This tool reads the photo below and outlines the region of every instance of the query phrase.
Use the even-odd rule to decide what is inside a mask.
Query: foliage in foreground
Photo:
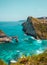
[[[26,57],[20,58],[16,64],[10,64],[13,65],[47,65],[47,51],[44,52],[44,53],[37,55],[30,56]]]
[[[24,55],[21,59],[20,57],[17,62],[13,64],[11,62],[10,65],[47,65],[47,51],[44,52],[44,53],[37,55],[30,56],[26,57]],[[4,62],[0,60],[0,65],[6,65],[8,64],[3,64]]]
[[[8,65],[2,60],[0,60],[0,65]]]

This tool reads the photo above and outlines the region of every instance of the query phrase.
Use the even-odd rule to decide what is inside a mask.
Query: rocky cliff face
[[[23,25],[23,30],[25,33],[34,37],[37,39],[47,39],[47,21],[44,19],[38,18],[28,17],[26,22],[25,22],[21,25]]]

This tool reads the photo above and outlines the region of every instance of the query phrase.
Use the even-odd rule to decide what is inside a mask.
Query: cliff
[[[22,25],[23,27],[23,31],[28,35],[30,35],[36,38],[37,39],[47,39],[47,19],[39,18],[28,17],[26,23],[25,21]]]

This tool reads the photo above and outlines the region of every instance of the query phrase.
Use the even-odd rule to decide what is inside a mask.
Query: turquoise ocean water
[[[11,36],[18,36],[18,37],[19,42],[18,43],[12,40],[12,42],[10,43],[4,43],[0,44],[0,59],[2,59],[7,62],[12,59],[15,59],[16,60],[23,55],[28,56],[34,54],[38,54],[42,52],[46,49],[47,49],[47,40],[36,40],[34,39],[30,36],[25,35],[23,31],[22,30],[22,24],[21,26],[22,22],[0,22],[0,30],[3,30],[4,31],[6,35]]]

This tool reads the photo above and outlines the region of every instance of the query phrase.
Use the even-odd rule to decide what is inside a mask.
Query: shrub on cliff
[[[17,63],[13,64],[10,65],[47,65],[47,49],[45,52],[38,55],[36,55],[25,57],[19,59]]]

